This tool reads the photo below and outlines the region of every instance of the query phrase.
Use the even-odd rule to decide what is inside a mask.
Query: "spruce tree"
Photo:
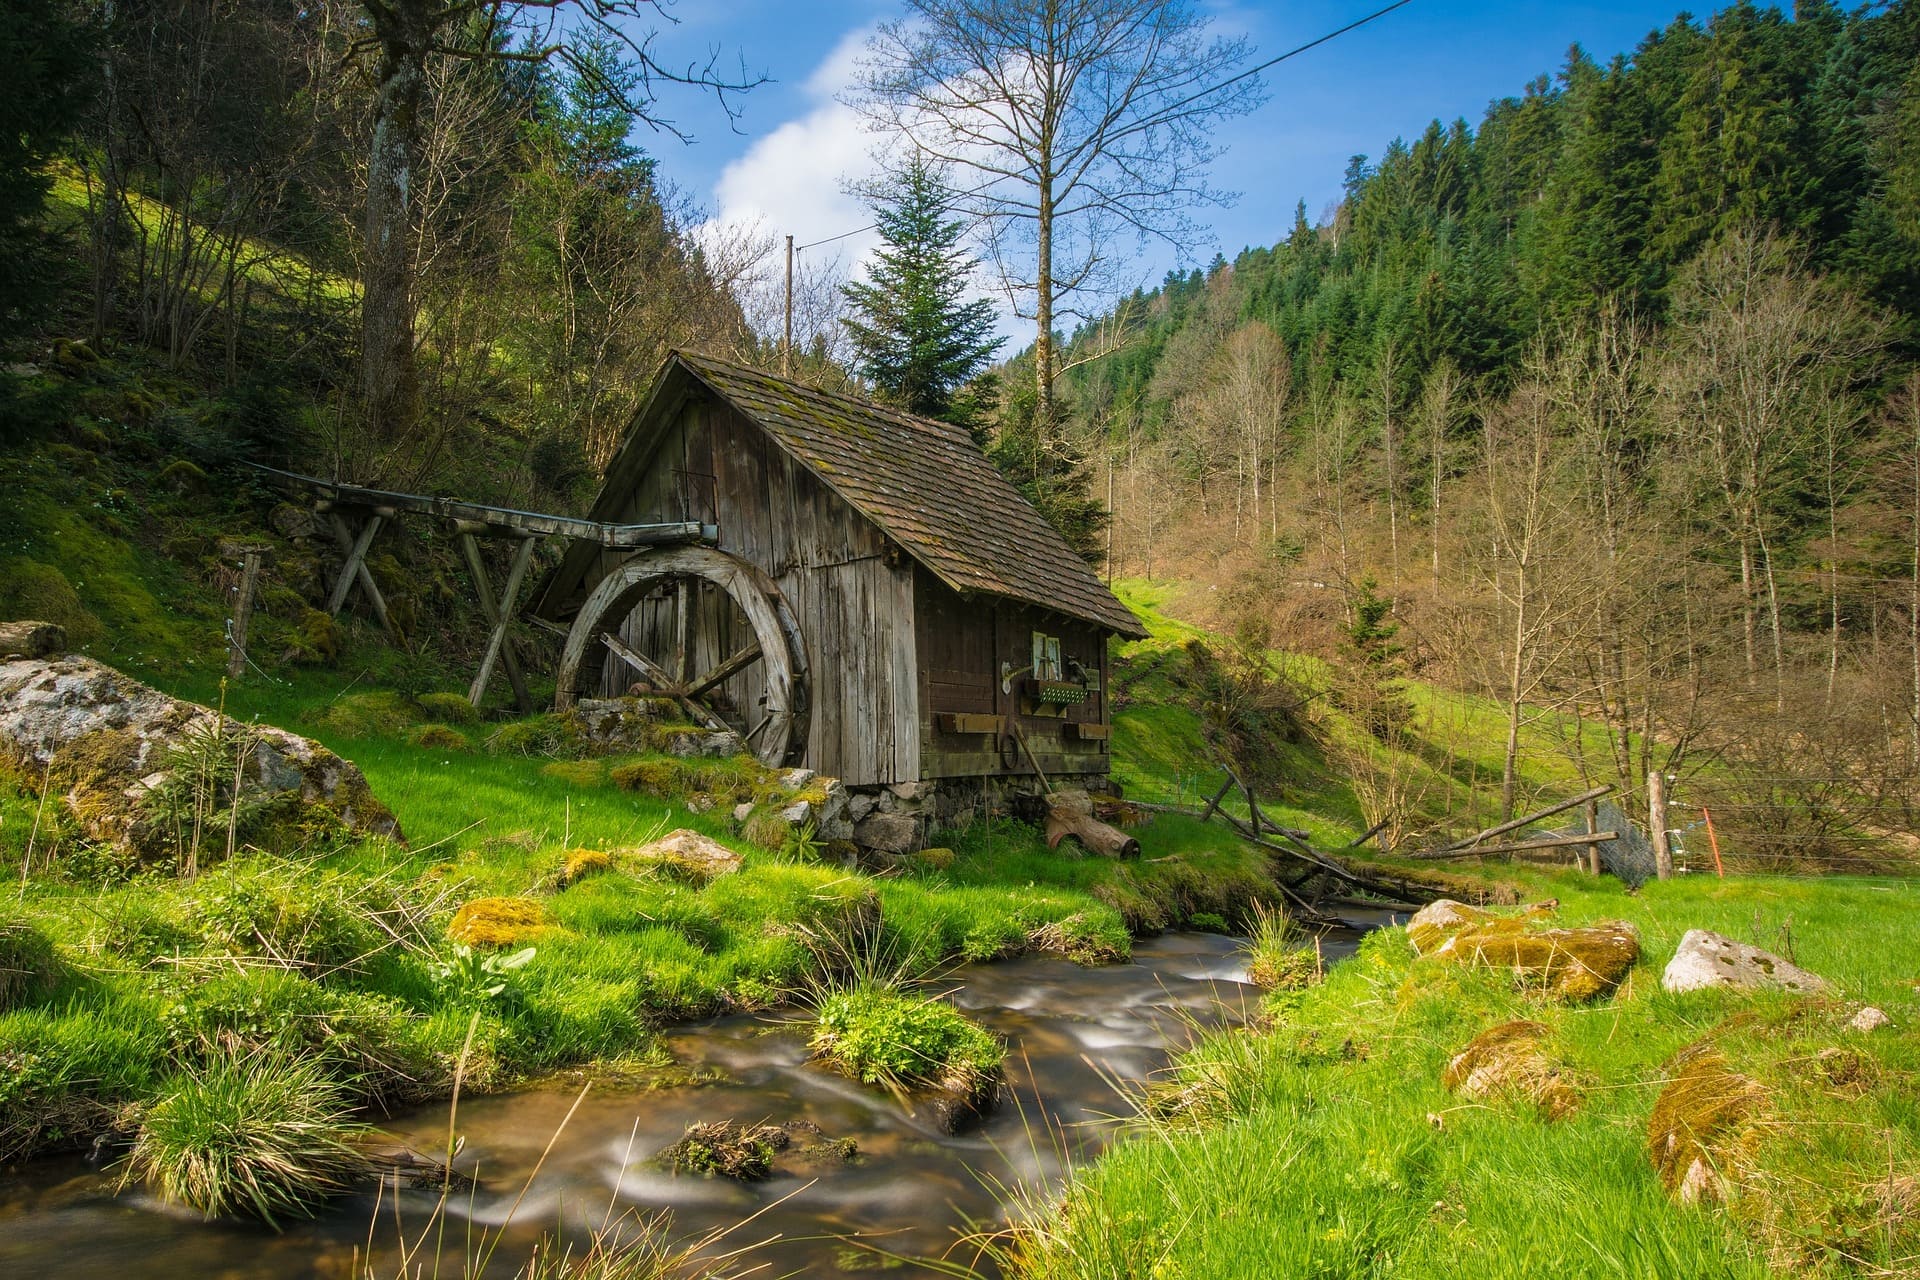
[[[1005,339],[993,336],[997,315],[989,299],[965,300],[974,261],[960,246],[962,223],[946,216],[945,191],[936,173],[917,158],[883,191],[874,208],[883,243],[865,281],[845,285],[843,291],[855,314],[843,320],[854,344],[858,369],[888,401],[919,415],[945,418],[954,411],[956,392],[985,367]]]

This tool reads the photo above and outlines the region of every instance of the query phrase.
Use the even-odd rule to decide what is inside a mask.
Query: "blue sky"
[[[1407,7],[1267,72],[1268,102],[1256,112],[1222,128],[1215,183],[1242,193],[1232,207],[1201,211],[1213,239],[1187,248],[1188,265],[1282,238],[1302,197],[1314,219],[1337,194],[1348,157],[1358,152],[1377,157],[1394,136],[1416,136],[1430,119],[1463,116],[1476,125],[1489,100],[1518,92],[1531,76],[1556,71],[1575,42],[1601,61],[1632,46],[1679,11],[1677,0],[1555,4],[1522,0],[1414,0]],[[660,33],[659,53],[682,64],[716,50],[728,70],[740,65],[772,79],[738,101],[740,118],[731,126],[713,103],[686,92],[669,93],[662,110],[698,139],[687,147],[663,136],[640,139],[659,158],[663,175],[714,217],[810,242],[868,222],[866,211],[842,190],[846,179],[861,172],[870,142],[851,113],[835,103],[867,30],[901,10],[890,0],[683,0],[670,10],[680,23]],[[1384,0],[1310,0],[1302,3],[1202,0],[1222,32],[1249,35],[1259,62],[1371,12]],[[1133,274],[1141,283],[1156,283],[1180,255],[1160,246],[1142,255]],[[838,252],[843,269],[855,269],[871,238],[859,236],[813,254],[816,264]]]

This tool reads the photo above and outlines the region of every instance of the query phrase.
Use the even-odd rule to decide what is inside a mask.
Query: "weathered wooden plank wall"
[[[913,569],[893,552],[882,532],[775,445],[766,434],[726,405],[695,398],[666,429],[622,506],[622,511],[716,524],[719,549],[759,565],[773,577],[795,612],[809,652],[811,715],[805,764],[858,785],[919,778],[922,728],[917,695]],[[695,673],[713,668],[752,637],[743,615],[718,591],[706,586],[697,595],[693,640]],[[622,630],[626,642],[656,656],[671,650],[673,600],[664,597],[644,602]],[[722,683],[715,698],[746,728],[754,723],[765,681],[757,665]],[[623,691],[633,677],[616,663],[602,679],[604,692]],[[593,577],[603,575],[615,560],[607,556]]]
[[[916,571],[915,627],[920,689],[921,776],[1032,775],[1032,765],[1023,752],[1004,750],[991,734],[946,732],[938,726],[941,713],[999,716],[1008,727],[1016,723],[1048,775],[1108,772],[1110,758],[1102,742],[1072,738],[1069,724],[1110,725],[1105,634],[1092,625],[1051,612],[996,599],[964,599],[923,569]],[[1100,674],[1100,692],[1083,703],[1068,708],[1064,717],[1022,715],[1019,688],[1008,694],[1001,689],[1002,662],[1015,671],[1029,666],[1033,631],[1061,638],[1063,655]]]

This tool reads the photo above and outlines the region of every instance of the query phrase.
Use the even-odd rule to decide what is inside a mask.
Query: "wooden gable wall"
[[[1016,723],[1048,776],[1109,772],[1110,740],[1096,735],[1111,724],[1106,630],[1081,620],[996,597],[964,598],[922,568],[916,570],[915,625],[920,684],[921,777],[1032,775],[1034,770],[1026,754],[1006,736],[1005,729]],[[1061,638],[1063,655],[1100,674],[1100,691],[1058,715],[1028,715],[1019,690],[1001,690],[1002,663],[1016,671],[1029,666],[1033,631]],[[978,732],[981,717],[998,718],[1000,734]]]
[[[854,784],[906,781],[921,777],[913,567],[873,525],[729,405],[697,395],[679,407],[613,520],[686,519],[716,525],[718,549],[756,564],[773,578],[795,613],[807,650],[811,711],[804,765]],[[703,592],[694,630],[695,671],[710,669],[752,637],[743,617],[716,591]],[[627,640],[656,651],[669,601],[644,602],[627,627]],[[726,682],[717,692],[751,722],[762,688],[758,666]],[[608,693],[622,689],[631,675],[623,670],[610,674]],[[617,557],[603,556],[600,577]]]

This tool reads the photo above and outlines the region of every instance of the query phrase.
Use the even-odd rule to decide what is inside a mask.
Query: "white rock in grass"
[[[1884,1011],[1874,1006],[1865,1006],[1850,1021],[1849,1026],[1857,1032],[1870,1033],[1890,1025],[1892,1020]]]
[[[1710,931],[1698,929],[1687,931],[1662,976],[1662,988],[1673,993],[1723,987],[1745,990],[1779,989],[1804,994],[1827,994],[1834,988],[1827,980],[1769,952]]]

